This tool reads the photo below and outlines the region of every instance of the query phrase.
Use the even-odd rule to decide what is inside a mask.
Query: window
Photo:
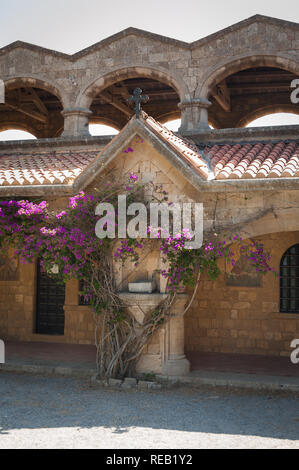
[[[299,313],[299,243],[291,247],[286,251],[282,257],[280,265],[280,311],[286,313]]]

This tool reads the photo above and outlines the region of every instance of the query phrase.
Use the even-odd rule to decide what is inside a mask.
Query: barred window
[[[280,265],[280,312],[289,313],[299,313],[299,243],[291,247],[286,251],[282,257]]]
[[[90,300],[84,298],[84,295],[79,294],[79,305],[90,305]],[[79,283],[79,290],[81,293],[84,288],[84,280],[80,280]]]

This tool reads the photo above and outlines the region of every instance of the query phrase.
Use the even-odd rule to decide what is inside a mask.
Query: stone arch
[[[181,117],[181,113],[179,109],[177,110],[179,111],[175,111],[168,113],[166,113],[158,117],[157,120],[158,121],[162,124],[164,124],[168,122],[173,120],[180,119]]]
[[[55,95],[60,101],[64,108],[64,101],[63,94],[57,85],[47,80],[44,80],[40,78],[32,76],[17,76],[11,77],[3,80],[5,85],[5,89],[13,89],[18,88],[24,86],[39,88]]]
[[[245,127],[253,121],[258,118],[266,116],[270,114],[283,113],[287,113],[298,114],[299,116],[299,108],[294,108],[294,106],[292,105],[278,105],[272,104],[274,105],[265,106],[257,109],[250,113],[246,115],[237,123],[237,127]]]
[[[220,66],[215,67],[209,74],[203,82],[199,92],[198,97],[208,99],[210,93],[214,86],[229,76],[235,73],[249,68],[262,67],[276,67],[291,72],[295,74],[299,74],[299,62],[287,57],[264,54],[257,55],[243,56],[229,62],[225,62]]]
[[[57,137],[62,133],[63,121],[62,111],[64,107],[63,94],[56,84],[35,76],[23,76],[19,75],[3,79],[5,86],[5,101],[1,106],[0,120],[2,126],[9,125],[12,123],[17,124],[20,129],[30,128],[35,131],[32,133],[39,138]]]
[[[182,78],[174,78],[169,71],[160,67],[153,68],[142,65],[140,66],[133,66],[114,69],[108,73],[99,77],[88,84],[79,94],[76,101],[76,106],[83,108],[89,108],[95,96],[96,96],[108,87],[119,81],[132,78],[141,77],[152,78],[158,81],[165,83],[174,89],[178,94],[180,100],[183,100],[186,95],[188,95],[188,89]]]
[[[296,207],[291,207],[289,208],[273,209],[270,208],[263,216],[244,225],[242,227],[240,231],[241,236],[245,239],[252,238],[275,233],[280,232],[299,232],[299,209]]]
[[[118,131],[122,130],[117,126],[115,122],[107,118],[103,118],[91,117],[89,121],[89,124],[100,124],[112,127],[113,128]]]
[[[4,131],[11,130],[16,130],[28,132],[33,135],[37,138],[39,138],[39,135],[37,131],[32,127],[26,123],[22,124],[13,122],[8,122],[4,123],[0,123],[0,133]]]
[[[221,129],[221,126],[215,117],[209,116],[208,117],[208,124],[214,129]]]

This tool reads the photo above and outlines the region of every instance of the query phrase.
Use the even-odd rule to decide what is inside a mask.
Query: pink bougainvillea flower
[[[126,153],[133,152],[134,150],[130,147],[129,147],[122,152]]]
[[[129,178],[131,181],[136,182],[138,180],[138,176],[136,174],[132,173]]]

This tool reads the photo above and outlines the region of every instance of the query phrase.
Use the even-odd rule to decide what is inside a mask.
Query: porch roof
[[[244,178],[246,179],[259,178],[299,177],[299,144],[295,142],[285,142],[281,141],[276,143],[260,143],[262,142],[230,145],[215,145],[211,147],[205,147],[204,151],[209,157],[214,174],[216,179],[235,179]]]
[[[92,138],[87,138],[77,146],[71,140],[69,144],[63,139],[57,145],[35,141],[32,147],[18,143],[14,146],[0,145],[0,193],[8,195],[22,195],[45,192],[49,192],[70,194],[85,187],[123,147],[134,135],[139,134],[151,141],[188,179],[191,183],[208,191],[217,191],[226,188],[221,186],[222,182],[232,184],[238,179],[241,187],[245,184],[245,180],[254,184],[265,178],[269,183],[278,179],[285,185],[291,179],[297,186],[299,175],[299,143],[294,139],[258,141],[222,143],[207,142],[200,145],[192,139],[177,135],[144,113],[140,119],[132,118],[119,134],[104,142],[96,141]]]
[[[28,152],[12,154],[0,153],[0,186],[16,185],[20,186],[35,185],[54,185],[59,184],[68,185],[73,183],[73,182],[95,158],[99,152],[94,150],[92,151],[54,151],[31,153]]]

